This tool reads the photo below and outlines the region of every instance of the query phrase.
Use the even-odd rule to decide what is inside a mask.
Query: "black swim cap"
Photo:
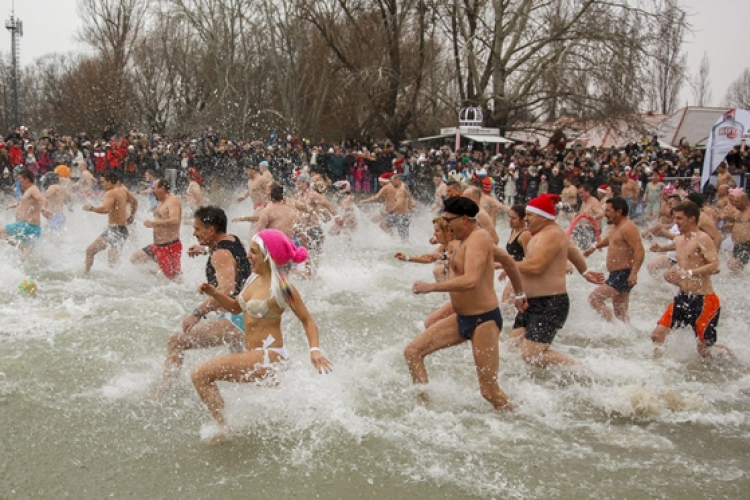
[[[460,196],[446,199],[444,202],[444,211],[459,216],[465,215],[471,217],[475,217],[479,211],[478,205],[472,200],[466,197]]]

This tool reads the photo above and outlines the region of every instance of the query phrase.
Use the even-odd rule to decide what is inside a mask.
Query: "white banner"
[[[750,111],[738,109],[731,109],[724,114],[714,125],[708,138],[702,172],[702,179],[701,186],[705,187],[711,175],[733,147],[741,141],[746,133],[750,132]]]

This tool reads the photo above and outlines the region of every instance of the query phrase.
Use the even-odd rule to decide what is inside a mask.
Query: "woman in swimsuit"
[[[403,252],[398,252],[393,256],[399,260],[409,262],[414,262],[426,264],[432,263],[436,263],[433,269],[433,275],[436,282],[440,282],[449,278],[450,262],[457,247],[459,242],[453,239],[450,229],[441,216],[433,218],[434,233],[431,242],[439,243],[438,249],[434,252],[408,257]]]
[[[524,205],[516,204],[511,207],[509,214],[509,223],[511,231],[506,247],[506,251],[511,255],[516,262],[524,260],[527,244],[531,238],[531,234],[526,227],[525,218],[526,211]],[[501,303],[505,303],[514,304],[514,292],[512,284],[509,281],[502,294]],[[501,271],[498,277],[499,282],[505,280],[507,276],[504,271]]]
[[[227,310],[235,314],[243,313],[247,348],[245,352],[218,357],[198,365],[190,375],[199,395],[220,427],[220,433],[209,440],[210,445],[229,439],[224,414],[224,401],[216,384],[218,380],[234,382],[252,382],[263,378],[273,372],[275,364],[290,358],[284,346],[281,328],[281,317],[286,309],[291,309],[303,325],[310,347],[311,362],[320,373],[329,372],[332,364],[320,353],[318,328],[295,287],[288,284],[283,273],[277,268],[291,262],[300,263],[307,259],[308,253],[303,247],[297,248],[283,232],[273,229],[259,231],[252,240],[248,255],[253,271],[240,294],[233,298],[219,292],[212,286],[206,283],[200,285],[199,292],[212,297]]]

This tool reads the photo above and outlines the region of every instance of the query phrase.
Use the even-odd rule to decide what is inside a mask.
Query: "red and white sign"
[[[722,116],[714,125],[708,138],[702,173],[702,180],[701,185],[704,187],[709,180],[711,175],[733,147],[739,143],[747,133],[750,133],[750,111],[738,109],[731,109]]]

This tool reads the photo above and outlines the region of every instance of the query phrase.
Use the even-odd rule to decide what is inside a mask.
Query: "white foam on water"
[[[412,295],[411,284],[416,280],[432,281],[431,266],[397,261],[392,256],[399,250],[411,255],[430,251],[431,215],[423,209],[413,217],[410,244],[385,235],[369,219],[376,209],[367,207],[353,237],[328,237],[316,279],[293,279],[320,329],[322,350],[335,365],[332,374],[318,375],[310,363],[306,338],[299,322],[289,313],[283,320],[286,345],[293,358],[268,382],[253,384],[219,383],[233,435],[231,443],[209,451],[198,443],[218,432],[190,383],[189,372],[200,362],[228,352],[226,348],[190,351],[174,391],[158,402],[146,397],[160,376],[168,336],[203,298],[194,291],[204,277],[205,258],[183,259],[183,281],[174,283],[129,262],[129,255],[149,242],[150,233],[139,221],[118,265],[109,269],[104,253],[98,255],[91,276],[82,275],[84,248],[104,230],[105,218],[78,211],[70,216],[68,230],[52,239],[45,235],[27,264],[21,264],[14,248],[0,245],[0,404],[10,419],[2,431],[45,443],[49,457],[36,454],[32,446],[13,453],[54,473],[67,471],[69,454],[99,473],[138,461],[149,470],[129,471],[133,480],[119,491],[149,492],[138,478],[153,472],[174,490],[178,487],[194,491],[211,484],[228,498],[242,480],[268,485],[304,477],[313,485],[288,492],[292,497],[315,491],[322,497],[338,497],[345,479],[358,478],[370,488],[393,488],[417,499],[449,491],[457,498],[616,498],[637,474],[637,491],[645,496],[684,496],[683,482],[696,478],[696,496],[731,495],[731,485],[747,477],[746,453],[730,443],[750,437],[748,308],[743,282],[720,275],[715,284],[723,306],[718,338],[736,352],[737,362],[705,361],[697,356],[692,330],[674,331],[662,358],[654,359],[650,333],[671,298],[672,288],[643,275],[631,298],[631,325],[604,323],[585,300],[593,287],[578,276],[569,277],[572,310],[565,328],[558,334],[553,347],[581,361],[590,382],[578,383],[579,374],[528,367],[509,346],[508,324],[501,335],[499,383],[517,409],[513,414],[496,413],[480,395],[470,346],[462,345],[433,354],[426,360],[431,383],[423,389],[412,386],[402,350],[419,333],[414,325],[447,300],[445,294]],[[27,278],[34,278],[40,287],[35,298],[21,296],[16,285]],[[229,230],[248,241],[249,226],[232,223]],[[604,270],[604,252],[590,257],[592,268]],[[15,423],[27,414],[32,407],[36,418],[24,427]],[[8,474],[28,474],[24,480],[45,481],[29,472],[13,468]],[[246,207],[231,204],[228,217],[247,213]],[[183,227],[183,245],[192,245],[191,229]],[[430,405],[420,403],[419,389],[429,392]],[[177,456],[183,476],[171,480]],[[503,220],[500,233],[503,242],[509,233]],[[86,476],[75,476],[80,485],[86,485]]]

